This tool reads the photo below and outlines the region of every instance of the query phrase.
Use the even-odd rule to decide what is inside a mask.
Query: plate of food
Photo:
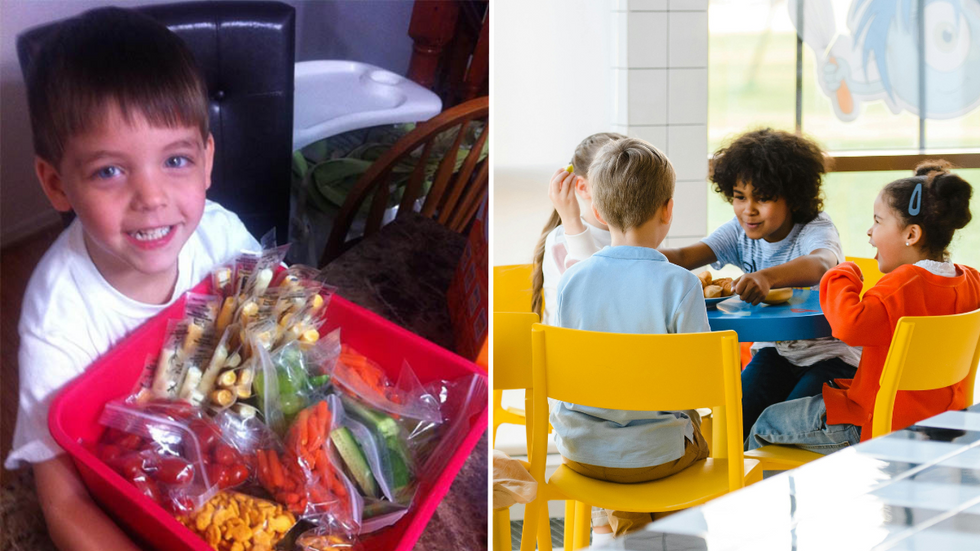
[[[704,271],[697,276],[700,279],[707,309],[712,309],[716,308],[718,303],[728,299],[734,295],[732,278],[725,278],[713,279],[710,272]]]

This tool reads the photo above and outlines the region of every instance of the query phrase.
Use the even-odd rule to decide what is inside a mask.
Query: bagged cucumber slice
[[[371,471],[363,452],[350,431],[347,427],[341,427],[331,432],[330,436],[345,464],[366,497],[380,498],[380,489]]]

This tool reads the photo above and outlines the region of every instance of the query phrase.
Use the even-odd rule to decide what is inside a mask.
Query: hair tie
[[[922,191],[922,183],[917,183],[917,184],[911,196],[908,211],[911,216],[915,216],[919,214],[921,209]],[[918,201],[915,200],[918,198]]]

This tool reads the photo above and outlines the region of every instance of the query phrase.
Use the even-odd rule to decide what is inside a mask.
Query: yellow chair
[[[877,260],[872,258],[854,257],[845,257],[845,260],[856,263],[860,269],[864,278],[861,296],[874,286],[884,275],[879,269]]]
[[[751,481],[762,477],[756,460],[743,460],[741,420],[740,362],[737,335],[732,331],[692,334],[650,335],[604,333],[574,330],[535,324],[532,330],[532,352],[533,360],[531,473],[539,484],[538,498],[527,506],[521,550],[532,551],[534,539],[527,536],[537,533],[549,500],[566,499],[565,535],[566,549],[579,549],[588,545],[590,506],[637,512],[664,512],[688,508],[743,487],[747,478]],[[548,482],[544,480],[547,449],[548,397],[577,404],[627,410],[677,410],[712,407],[714,420],[710,457],[675,475],[656,481],[628,485],[590,479],[561,465]]]
[[[525,389],[527,410],[531,412],[530,395],[526,393],[531,387],[532,380],[531,369],[531,327],[540,320],[536,314],[528,312],[493,312],[494,346],[494,372],[493,381],[495,396],[505,390]],[[494,549],[498,551],[510,550],[510,517],[508,508],[494,509]],[[551,550],[550,527],[547,521],[547,510],[543,510],[545,522],[541,523],[539,538],[543,541],[540,548]],[[493,423],[494,436],[499,425],[497,409],[495,407]],[[530,441],[530,428],[526,427],[527,440]],[[519,424],[524,424],[525,418],[521,416]]]
[[[494,266],[493,297],[494,312],[531,312],[532,282],[532,265],[528,264],[515,265]],[[501,424],[508,424],[525,425],[525,410],[518,408],[510,407],[504,408],[502,404],[503,390],[494,390],[493,399],[493,409],[492,442],[494,442],[497,430]],[[499,353],[495,345],[495,355]]]
[[[880,387],[875,400],[872,437],[878,437],[892,432],[892,419],[897,390],[911,391],[940,389],[966,380],[965,394],[968,406],[973,404],[974,386],[980,352],[980,309],[969,313],[941,316],[905,317],[899,319],[880,378]]]
[[[493,312],[531,312],[532,286],[532,265],[528,264],[516,265],[494,266],[493,295]]]
[[[897,390],[928,390],[946,387],[966,379],[965,397],[968,405],[973,403],[975,378],[980,354],[980,309],[969,313],[941,316],[905,317],[899,319],[880,378],[880,387],[875,400],[872,438],[890,433]],[[789,446],[770,445],[745,452],[745,457],[761,460],[764,470],[785,470],[797,467],[824,455]]]

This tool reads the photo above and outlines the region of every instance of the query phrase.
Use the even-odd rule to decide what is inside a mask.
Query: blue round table
[[[740,342],[759,342],[810,339],[832,336],[831,329],[821,310],[818,290],[793,290],[793,296],[788,302],[777,305],[761,304],[754,306],[742,301],[736,296],[717,304],[716,308],[707,310],[709,324],[712,331],[735,330]]]

